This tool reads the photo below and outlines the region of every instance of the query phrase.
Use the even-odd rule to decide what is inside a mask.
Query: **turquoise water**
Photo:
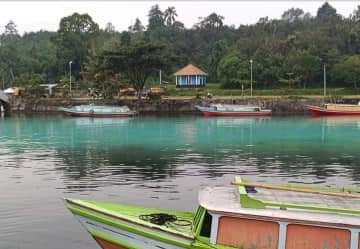
[[[315,118],[302,117],[282,118],[204,118],[195,116],[161,117],[139,117],[127,119],[109,119],[65,118],[61,116],[41,116],[39,117],[13,117],[0,120],[0,187],[2,191],[0,209],[0,248],[60,249],[64,248],[93,249],[98,248],[80,225],[64,208],[62,198],[65,196],[127,203],[150,206],[192,210],[196,207],[198,190],[205,186],[225,185],[229,184],[234,175],[245,175],[257,180],[320,183],[330,185],[354,185],[360,183],[360,118],[355,117]]]

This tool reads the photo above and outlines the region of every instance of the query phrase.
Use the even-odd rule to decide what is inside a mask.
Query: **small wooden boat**
[[[211,104],[208,106],[195,106],[195,108],[202,112],[204,116],[266,116],[271,115],[272,111],[266,109],[262,109],[258,106],[246,105],[240,105],[220,104]]]
[[[68,108],[60,108],[60,110],[69,115],[73,116],[94,117],[126,117],[133,116],[137,114],[137,112],[135,111],[130,110],[127,106],[105,106],[95,105],[89,104],[91,105],[80,105]]]
[[[199,193],[199,206],[196,213],[182,212],[168,210],[147,208],[100,202],[66,199],[67,208],[75,215],[103,249],[123,249],[127,248],[140,249],[176,249],[183,248],[206,249],[264,248],[269,249],[359,249],[360,217],[360,198],[359,189],[331,189],[323,187],[309,187],[305,185],[276,185],[252,182],[236,177],[233,186],[205,188]]]
[[[360,115],[360,101],[358,105],[348,104],[324,104],[326,105],[320,107],[318,106],[308,105],[307,108],[311,115],[317,116],[324,115]]]

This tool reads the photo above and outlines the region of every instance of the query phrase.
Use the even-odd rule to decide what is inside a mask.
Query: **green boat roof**
[[[235,177],[234,184],[238,186],[241,207],[245,208],[262,209],[272,209],[276,208],[284,210],[291,210],[320,212],[340,214],[345,214],[360,215],[360,189],[352,188],[330,188],[323,186],[310,186],[303,184],[274,184],[258,183],[243,179],[240,177]]]

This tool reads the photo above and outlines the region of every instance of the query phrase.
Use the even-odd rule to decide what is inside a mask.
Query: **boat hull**
[[[96,241],[100,245],[102,249],[134,249],[132,248],[140,249],[144,248],[151,249],[157,249],[161,248],[166,249],[180,249],[185,247],[180,247],[162,242],[154,239],[143,236],[136,233],[125,230],[118,227],[112,226],[84,217],[76,216],[80,222],[87,230]]]
[[[213,108],[209,107],[199,106],[195,106],[195,108],[201,112],[204,116],[209,117],[219,116],[222,117],[234,117],[253,116],[269,116],[273,113],[272,112],[271,110],[262,110],[260,109],[255,111],[249,110],[244,111],[244,110],[234,110],[229,111],[225,110],[217,110]]]
[[[309,113],[313,116],[334,116],[353,115],[360,115],[360,111],[346,111],[332,110],[328,110],[324,108],[316,106],[307,106],[307,109]]]
[[[128,248],[121,246],[115,244],[106,240],[99,238],[95,236],[93,236],[94,239],[102,249],[128,249]]]
[[[271,114],[272,113],[267,111],[251,112],[230,112],[212,111],[201,111],[204,116],[209,117],[221,116],[222,117],[233,117],[252,116],[270,116]]]
[[[77,117],[105,117],[103,118],[112,117],[128,117],[135,116],[136,112],[117,113],[101,113],[83,112],[77,112],[65,110],[63,110],[64,113],[70,116]]]
[[[191,227],[191,222],[194,214],[187,212],[176,212],[169,210],[145,208],[136,206],[132,206],[117,204],[93,202],[65,199],[67,207],[103,249],[140,249],[144,248],[151,249],[174,249],[189,248],[194,240],[193,236],[189,234]],[[181,220],[186,220],[190,222],[186,227],[170,224],[171,228],[154,224],[148,221],[142,220],[139,216],[156,213],[164,213],[174,215]]]

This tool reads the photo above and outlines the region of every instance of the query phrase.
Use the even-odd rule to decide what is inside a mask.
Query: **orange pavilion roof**
[[[202,75],[206,76],[208,74],[206,73],[197,67],[191,64],[188,65],[179,70],[174,74],[175,76],[192,75]]]

